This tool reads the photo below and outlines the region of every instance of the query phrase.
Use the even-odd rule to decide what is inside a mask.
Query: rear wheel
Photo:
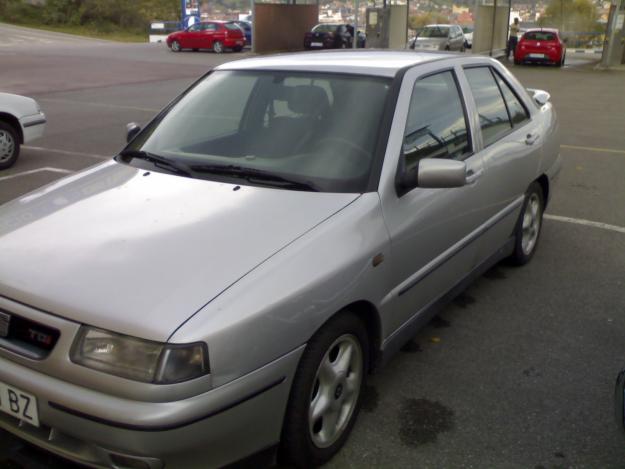
[[[233,48],[233,51],[236,52],[241,52],[243,48],[242,46],[237,46]]]
[[[530,261],[536,250],[542,225],[544,205],[544,197],[542,188],[538,182],[533,182],[526,191],[524,203],[515,230],[515,242],[514,251],[510,258],[512,263],[518,265],[523,265]]]
[[[224,52],[224,48],[223,44],[219,41],[215,41],[213,44],[213,50],[214,52],[219,54]]]
[[[521,61],[515,58],[514,60],[514,64],[516,65],[520,65],[521,63]]]
[[[350,312],[344,312],[333,318],[315,334],[308,344],[303,354],[292,385],[283,428],[281,455],[285,461],[298,467],[315,467],[328,461],[344,444],[355,422],[360,406],[360,393],[368,365],[368,337],[364,325],[356,315]]]
[[[0,170],[6,169],[12,166],[16,161],[19,155],[20,145],[18,135],[16,129],[11,125],[4,122],[0,122]]]
[[[564,64],[566,56],[565,52],[562,56],[561,60],[555,64],[559,67],[562,67]]]

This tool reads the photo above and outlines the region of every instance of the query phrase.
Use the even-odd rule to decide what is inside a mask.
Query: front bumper
[[[6,414],[0,414],[0,427],[31,443],[64,457],[91,467],[105,468],[124,467],[118,458],[129,458],[147,469],[158,469],[164,467],[219,467],[238,460],[279,442],[283,418],[292,378],[304,345],[267,365],[249,374],[217,388],[190,398],[172,402],[150,402],[132,401],[78,386],[24,367],[4,358],[0,358],[0,380],[37,396],[40,428],[23,423]]]
[[[24,137],[23,142],[27,143],[38,138],[42,137],[44,133],[46,124],[46,117],[43,112],[39,112],[39,113],[32,115],[27,116],[20,118],[20,123],[22,127]]]

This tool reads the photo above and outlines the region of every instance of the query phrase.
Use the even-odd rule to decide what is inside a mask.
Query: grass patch
[[[117,29],[112,29],[108,31],[101,31],[94,27],[83,25],[43,25],[39,23],[31,22],[5,22],[19,26],[27,27],[49,31],[107,40],[122,42],[146,43],[148,39],[148,32],[128,31]],[[0,18],[0,21],[5,21],[4,19]]]

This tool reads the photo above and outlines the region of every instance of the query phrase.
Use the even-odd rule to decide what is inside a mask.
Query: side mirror
[[[141,127],[137,124],[133,122],[132,123],[128,123],[126,126],[126,139],[127,143],[130,143],[141,130]]]
[[[425,158],[419,161],[418,167],[411,170],[404,170],[405,166],[401,163],[397,177],[397,192],[399,196],[403,195],[415,187],[430,188],[448,188],[461,187],[467,184],[466,175],[466,164],[462,161],[447,159]]]
[[[547,92],[543,90],[535,89],[528,89],[534,100],[538,105],[542,106],[548,103],[550,99],[550,94]]]
[[[447,188],[460,187],[466,185],[466,166],[465,162],[456,160],[446,159],[425,158],[419,161],[417,183],[419,187],[428,188]]]

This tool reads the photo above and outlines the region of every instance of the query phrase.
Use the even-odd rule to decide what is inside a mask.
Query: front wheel
[[[218,54],[223,53],[224,49],[224,48],[223,44],[219,41],[215,41],[213,44],[213,51]]]
[[[511,262],[516,265],[523,265],[529,262],[533,256],[536,250],[542,225],[544,205],[544,197],[542,188],[538,182],[533,182],[529,187],[526,193],[520,216],[515,227],[515,242],[514,251],[510,258]]]
[[[6,169],[12,166],[16,161],[19,155],[20,145],[16,129],[12,126],[4,122],[0,122],[0,170]]]
[[[174,52],[179,52],[182,50],[179,42],[177,41],[173,41],[171,45],[171,50]]]
[[[368,367],[369,346],[367,333],[361,320],[352,312],[344,312],[333,318],[315,334],[308,344],[303,354],[293,382],[286,413],[283,429],[281,455],[285,461],[298,467],[314,467],[327,462],[344,444],[355,422],[359,410],[361,390]]]

